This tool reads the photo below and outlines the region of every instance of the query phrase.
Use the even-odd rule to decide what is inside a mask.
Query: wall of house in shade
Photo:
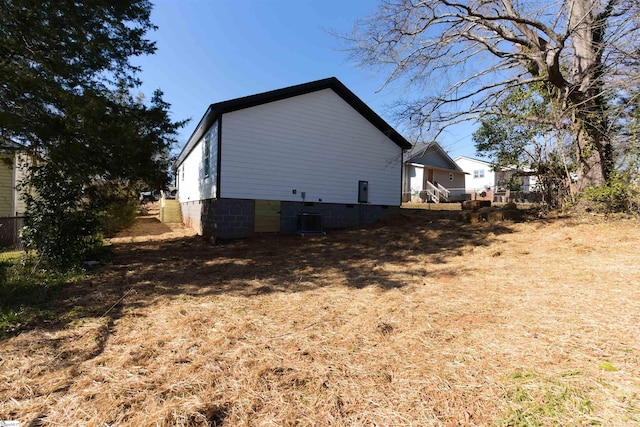
[[[299,232],[299,214],[321,214],[323,231],[366,226],[400,213],[400,208],[396,206],[361,204],[340,204],[305,202],[280,202],[280,233],[291,234]],[[255,220],[255,200],[247,199],[211,199],[191,204],[195,209],[191,216],[202,218],[200,224],[201,234],[205,237],[213,239],[231,239],[248,237],[256,234],[254,230]]]
[[[177,169],[176,183],[178,190],[178,197],[181,204],[184,203],[213,198],[216,196],[217,185],[218,141],[218,122],[215,122],[193,148],[182,163]]]

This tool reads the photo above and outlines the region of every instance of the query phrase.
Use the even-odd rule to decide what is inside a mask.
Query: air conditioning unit
[[[300,213],[297,217],[297,233],[301,235],[321,235],[325,234],[323,230],[323,218],[322,214],[314,213]]]

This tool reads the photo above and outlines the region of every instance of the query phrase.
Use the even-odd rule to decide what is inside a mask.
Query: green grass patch
[[[615,367],[615,366],[608,362],[602,362],[601,364],[600,362],[599,368],[605,371],[614,372],[619,370]]]
[[[561,375],[561,379],[549,378],[530,371],[517,371],[506,379],[508,384],[505,396],[507,407],[506,414],[493,426],[508,427],[516,427],[525,426],[530,427],[549,426],[584,425],[593,425],[594,420],[589,416],[593,411],[593,405],[588,396],[586,389],[567,383],[567,379],[574,379],[582,374],[578,371],[571,371]]]
[[[72,271],[64,274],[40,268],[36,259],[27,255],[23,252],[0,252],[0,339],[18,332],[28,325],[55,321],[57,317],[54,309],[55,291],[66,282],[78,280],[84,276],[84,271]]]
[[[4,251],[0,252],[0,264],[3,264],[12,265],[16,262],[22,257],[25,256],[25,251],[14,250],[12,251]]]

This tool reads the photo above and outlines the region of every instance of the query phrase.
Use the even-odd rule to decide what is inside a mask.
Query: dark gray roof
[[[223,114],[256,106],[293,97],[326,89],[331,89],[395,143],[404,150],[410,149],[412,145],[368,106],[335,77],[328,78],[271,91],[212,104],[208,108],[177,159],[176,165],[180,164],[203,135],[216,120]]]
[[[23,150],[27,148],[25,146],[6,137],[0,135],[0,148],[6,150]]]
[[[433,142],[427,145],[416,145],[413,150],[413,155],[412,153],[405,162],[419,164],[463,172],[461,168],[456,163],[437,142]]]

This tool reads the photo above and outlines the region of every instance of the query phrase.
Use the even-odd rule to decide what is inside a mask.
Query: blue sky
[[[148,36],[157,42],[157,53],[152,56],[134,59],[134,63],[141,66],[143,85],[140,89],[148,98],[157,87],[163,91],[165,100],[172,105],[171,111],[175,120],[191,118],[191,122],[182,130],[179,140],[180,148],[184,145],[209,104],[333,76],[340,80],[359,97],[400,132],[406,134],[390,113],[390,106],[402,96],[402,88],[390,87],[380,90],[386,75],[378,70],[358,68],[343,50],[341,41],[330,33],[348,34],[357,20],[371,14],[378,4],[374,0],[156,0],[151,19],[160,28]],[[452,157],[460,155],[474,156],[474,150],[471,140],[472,127],[459,126],[454,133],[443,134],[439,141]]]

